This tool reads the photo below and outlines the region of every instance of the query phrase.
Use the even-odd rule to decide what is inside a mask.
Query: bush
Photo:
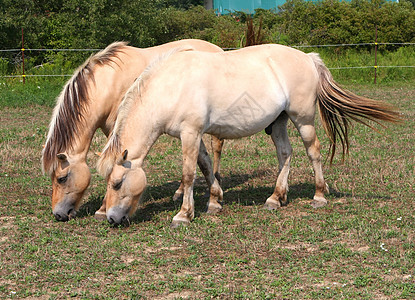
[[[415,11],[411,3],[405,1],[395,2],[356,0],[349,2],[342,2],[334,0],[325,0],[317,3],[301,0],[289,0],[281,6],[279,11],[280,23],[276,29],[289,38],[288,42],[293,45],[314,45],[331,44],[354,43],[371,43],[375,41],[375,28],[378,27],[378,42],[411,42],[415,41]]]
[[[0,49],[21,48],[21,27],[25,30],[25,48],[88,48],[101,49],[115,41],[128,41],[131,45],[143,48],[185,38],[195,38],[207,40],[224,48],[236,48],[245,45],[246,21],[248,17],[244,12],[233,12],[227,15],[216,16],[214,12],[205,10],[202,6],[193,6],[203,2],[198,0],[177,1],[173,0],[121,0],[116,2],[107,0],[25,1],[0,0],[2,7],[0,11]],[[350,2],[335,0],[325,0],[318,2],[299,0],[289,0],[276,10],[257,9],[252,17],[253,25],[257,30],[262,21],[261,33],[265,42],[277,43],[289,45],[310,45],[364,43],[374,43],[377,28],[378,42],[400,43],[407,42],[415,42],[415,9],[411,2],[402,0],[398,3],[384,0],[354,0]],[[33,73],[48,70],[55,72],[64,72],[82,63],[90,54],[89,52],[42,52],[26,51],[27,69],[34,68]],[[0,72],[9,73],[20,68],[21,54],[1,52]],[[346,46],[327,50],[333,52],[333,58],[338,59],[343,55],[350,55]],[[351,47],[358,58],[373,50],[373,45],[357,48]],[[380,46],[381,55],[397,50],[399,46]],[[354,65],[360,65],[358,59]],[[407,51],[414,51],[412,47]]]
[[[0,56],[0,75],[7,75],[11,73],[12,71],[12,65],[8,59],[6,58],[1,58]]]

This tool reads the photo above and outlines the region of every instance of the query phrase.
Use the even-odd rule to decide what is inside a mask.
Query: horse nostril
[[[108,220],[110,224],[114,224],[115,222],[115,220],[111,217],[109,217]]]
[[[59,221],[64,221],[62,222],[68,221],[68,216],[62,215],[58,213],[56,213],[55,216],[56,220]]]
[[[76,212],[75,211],[72,207],[71,210],[70,208],[67,214],[69,218],[71,218],[75,217]]]
[[[123,216],[121,220],[121,224],[123,224],[127,226],[129,225],[129,218],[127,216]]]

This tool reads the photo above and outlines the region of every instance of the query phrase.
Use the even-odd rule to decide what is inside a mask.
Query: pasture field
[[[207,215],[204,211],[207,200],[204,196],[206,185],[199,171],[195,189],[196,217],[189,226],[173,230],[168,226],[181,205],[171,200],[181,177],[181,153],[179,140],[164,136],[156,143],[145,164],[149,184],[141,207],[128,227],[113,228],[106,222],[97,221],[93,217],[105,193],[105,182],[95,171],[96,153],[106,141],[102,133],[96,134],[87,160],[92,169],[92,182],[76,219],[63,223],[55,221],[50,209],[50,179],[41,173],[40,156],[52,110],[51,105],[27,104],[23,100],[12,106],[9,97],[55,97],[61,88],[53,84],[50,94],[44,92],[45,86],[34,87],[25,94],[0,86],[0,298],[61,299],[125,299],[132,298],[155,299],[205,299],[209,298],[232,299],[353,299],[413,299],[415,295],[415,182],[414,178],[415,156],[415,89],[413,84],[349,85],[348,88],[360,94],[397,105],[407,119],[401,124],[392,124],[378,133],[360,125],[354,126],[351,136],[351,153],[343,165],[339,155],[331,168],[326,160],[324,172],[331,191],[327,197],[329,205],[315,210],[310,205],[314,190],[312,169],[298,134],[291,124],[289,132],[294,151],[290,176],[289,205],[277,211],[262,210],[262,205],[272,192],[277,174],[277,161],[274,145],[264,132],[248,138],[225,142],[222,165],[224,196],[224,211],[216,215]],[[329,143],[320,126],[317,131],[326,157]],[[208,146],[210,137],[205,137]]]

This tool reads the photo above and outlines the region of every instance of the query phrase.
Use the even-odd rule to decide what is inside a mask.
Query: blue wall
[[[241,11],[249,13],[254,13],[256,8],[271,9],[276,8],[280,5],[284,4],[287,1],[283,0],[213,0],[213,7],[217,13],[222,14],[226,14],[230,11]]]

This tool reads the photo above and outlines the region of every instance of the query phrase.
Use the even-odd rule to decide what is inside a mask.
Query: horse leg
[[[184,189],[183,181],[182,183],[181,181],[179,188],[178,188],[173,196],[173,201],[179,201],[183,199]]]
[[[273,141],[276,148],[279,164],[279,173],[274,191],[274,193],[265,201],[264,208],[271,210],[277,209],[282,206],[287,205],[288,179],[290,164],[291,157],[292,153],[292,148],[288,138],[287,127],[288,115],[283,111],[278,117],[274,123],[272,127],[271,137]]]
[[[295,124],[300,134],[307,152],[307,154],[312,164],[314,170],[316,191],[311,204],[314,208],[322,207],[326,205],[327,201],[324,196],[324,194],[329,192],[328,186],[325,182],[323,175],[321,159],[320,148],[321,148],[320,143],[317,137],[314,125],[314,114],[307,120],[301,120],[301,122],[294,121],[294,125]]]
[[[101,207],[95,213],[94,218],[101,221],[105,221],[107,220],[106,213],[106,198],[104,197]]]
[[[212,136],[211,142],[214,156],[213,163],[213,171],[214,175],[220,184],[221,184],[220,167],[220,162],[222,150],[224,142],[223,138],[222,140],[214,136]]]
[[[197,159],[198,157],[201,139],[201,134],[197,132],[193,132],[185,131],[187,132],[182,132],[181,137],[182,144],[183,160],[182,182],[183,184],[183,202],[179,213],[175,215],[171,224],[171,228],[175,228],[181,225],[185,225],[189,224],[194,217],[194,207],[193,188],[196,172]]]
[[[221,211],[222,207],[218,201],[222,201],[223,197],[223,192],[220,186],[219,163],[223,141],[215,138],[215,145],[213,145],[214,150],[216,170],[214,168],[212,171],[212,163],[205,146],[201,140],[199,153],[198,158],[198,165],[204,176],[206,180],[208,186],[209,192],[209,201],[207,211],[209,213],[215,213]],[[184,186],[182,181],[180,185],[173,197],[173,201],[177,201],[182,199],[184,192]]]
[[[223,192],[220,186],[218,179],[214,175],[212,168],[212,163],[203,141],[201,141],[200,146],[198,158],[198,165],[200,169],[205,177],[209,189],[210,195],[208,204],[207,209],[207,213],[216,213],[222,211],[222,205],[218,202],[223,200]]]

